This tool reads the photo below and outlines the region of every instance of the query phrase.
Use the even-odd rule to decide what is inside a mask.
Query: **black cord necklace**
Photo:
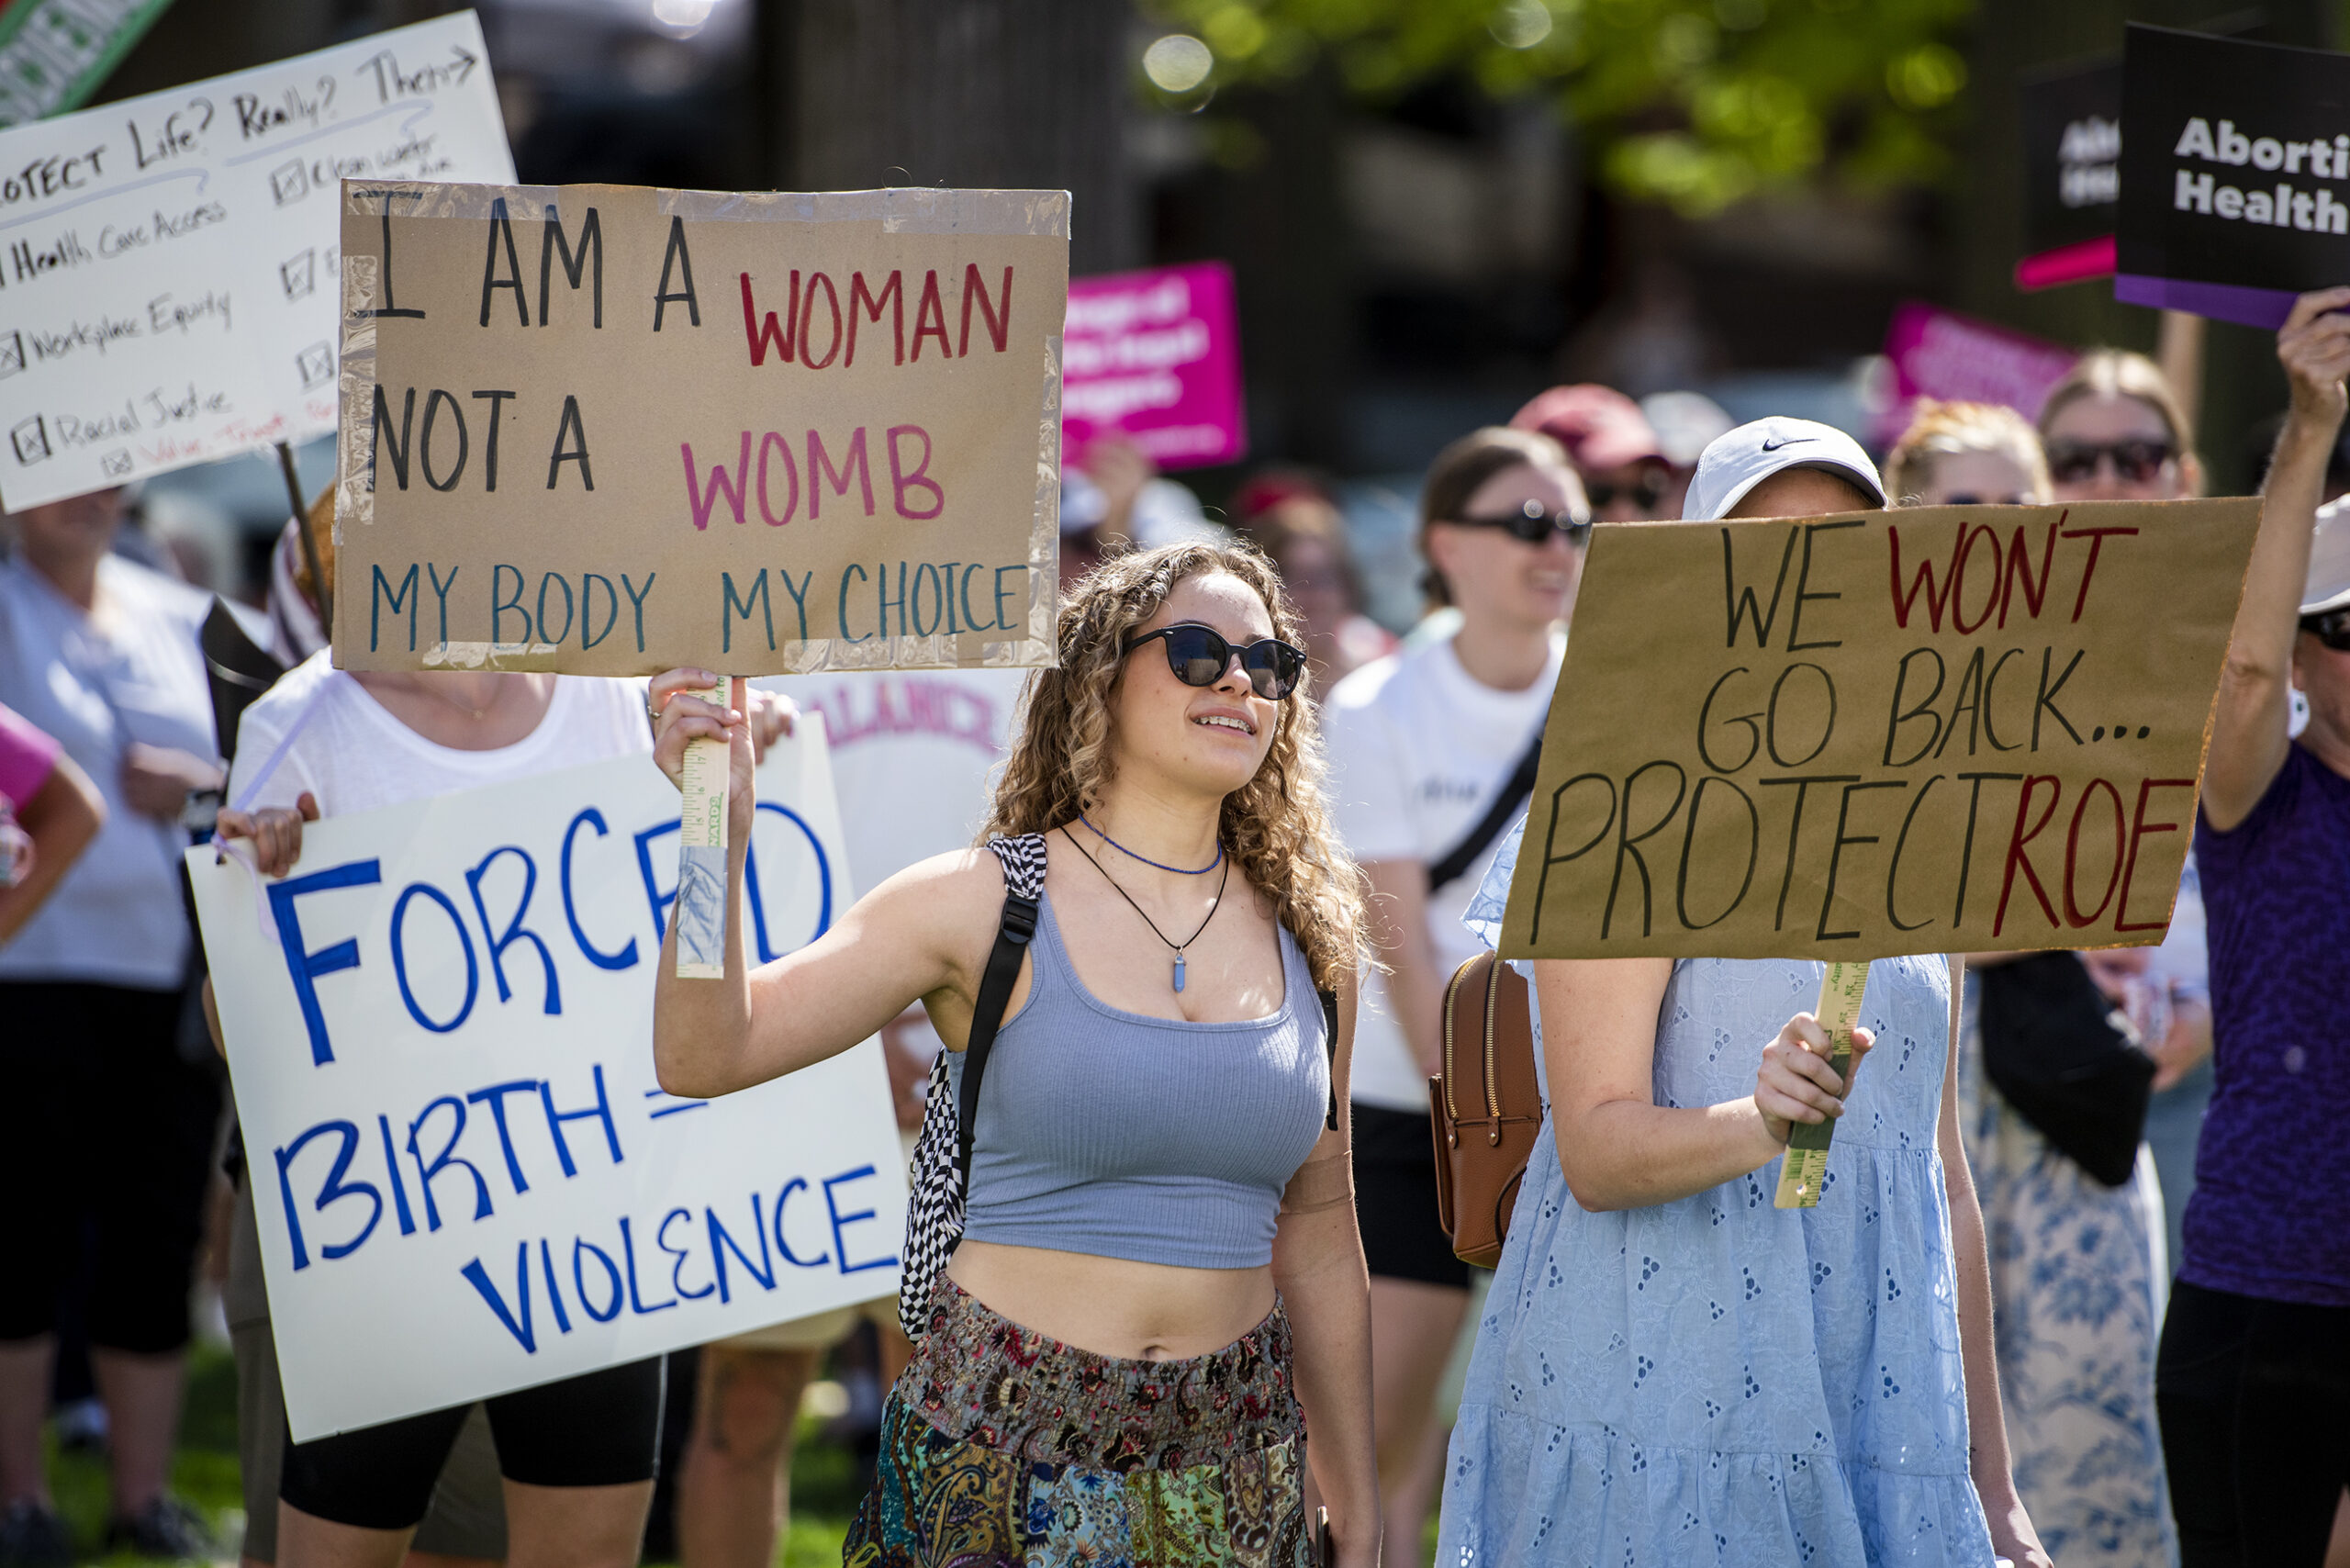
[[[1168,938],[1147,913],[1088,851],[1069,834],[1065,825],[1060,829],[1068,842],[1094,867],[1146,923],[1158,937],[1173,950],[1175,955],[1172,976],[1173,990],[1180,993],[1185,989],[1186,976],[1185,949],[1198,939],[1214,917],[1228,881],[1230,861],[1228,857],[1220,856],[1224,862],[1224,871],[1219,879],[1218,891],[1200,926],[1180,945]]]

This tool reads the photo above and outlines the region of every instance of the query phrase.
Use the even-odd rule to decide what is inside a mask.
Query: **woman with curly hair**
[[[1379,1517],[1371,1439],[1367,1283],[1352,1205],[1344,1102],[1362,935],[1361,880],[1331,831],[1300,627],[1270,563],[1253,551],[1189,543],[1113,558],[1070,588],[1058,620],[1058,667],[1036,672],[979,848],[923,861],[882,883],[815,944],[753,971],[733,928],[723,981],[678,982],[665,958],[655,1007],[655,1065],[669,1092],[707,1097],[764,1081],[846,1050],[920,999],[947,1045],[957,1082],[1014,868],[1044,866],[1036,929],[1011,991],[978,1104],[963,1238],[931,1298],[927,1333],[887,1406],[878,1479],[848,1536],[847,1562],[872,1565],[1221,1562],[1304,1568],[1315,1560],[1303,1495],[1308,1447],[1338,1563],[1376,1562]],[[732,877],[739,887],[754,796],[740,691],[726,709],[684,694],[711,678],[677,670],[655,680],[659,763],[676,778],[688,740],[725,737],[733,748]],[[1337,995],[1334,1043],[1316,991]]]

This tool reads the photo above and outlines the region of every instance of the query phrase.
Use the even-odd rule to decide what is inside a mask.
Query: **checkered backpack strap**
[[[919,1339],[927,1328],[932,1294],[937,1280],[962,1237],[975,1114],[985,1067],[1027,946],[1035,932],[1047,861],[1045,840],[1038,834],[992,839],[986,846],[999,858],[1007,886],[1002,918],[982,980],[966,1049],[961,1096],[955,1094],[944,1050],[934,1063],[924,1114],[910,1172],[911,1198],[899,1305],[901,1322],[910,1338]]]

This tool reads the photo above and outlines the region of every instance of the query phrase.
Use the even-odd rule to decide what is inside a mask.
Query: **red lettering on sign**
[[[2148,800],[2154,790],[2177,788],[2193,790],[2197,781],[2191,778],[2143,779],[2133,815],[2129,848],[2122,874],[2113,929],[2118,933],[2163,929],[2168,920],[2132,924],[2126,920],[2127,905],[2139,850],[2144,835],[2179,831],[2182,824],[2175,822],[2150,823],[2145,821]]]
[[[775,311],[766,313],[763,325],[756,314],[751,281],[748,273],[739,274],[747,343],[753,367],[762,365],[770,348],[778,353],[782,363],[794,361],[798,322],[800,312],[800,273],[795,268],[789,274],[789,302],[780,323]]]
[[[2020,868],[2052,927],[2061,925],[2054,908],[2027,856],[2027,846],[2047,825],[2061,801],[2062,784],[2057,776],[2027,776],[2020,793],[2017,815],[2006,857],[2001,893],[1996,913],[1992,935],[1997,938],[2003,931],[2004,918],[2017,869]],[[2027,831],[2025,824],[2035,790],[2043,784],[2053,790],[2052,796],[2038,820]]]
[[[935,337],[941,357],[952,358],[953,354],[944,317],[943,304],[939,293],[937,274],[934,269],[926,272],[922,296],[918,307],[912,356],[917,363],[925,339]]]
[[[2065,531],[2063,536],[2066,538],[2087,538],[2090,542],[2090,553],[2084,568],[2081,583],[2071,620],[2076,623],[2080,620],[2101,549],[2104,537],[2110,535],[2122,536],[2138,534],[2139,530],[2133,527],[2103,527]]]
[[[2036,620],[2041,613],[2053,567],[2053,549],[2059,527],[2069,510],[2049,522],[2039,577],[2036,584],[2031,574],[2029,553],[2023,527],[2018,526],[2007,554],[2007,569],[2002,586],[1998,626],[2005,629],[2016,589],[2020,586],[2031,617]]]
[[[2068,827],[2065,864],[2065,905],[2067,921],[2076,928],[2091,925],[2108,908],[2121,881],[2129,839],[2120,794],[2112,784],[2099,777],[2090,779],[2078,799]],[[2077,904],[2076,875],[2084,816],[2097,791],[2103,790],[2110,801],[2113,827],[2113,868],[2097,907],[2084,913]]]
[[[1898,526],[1887,525],[1889,547],[1893,605],[1898,627],[1908,629],[1913,606],[1921,592],[1927,603],[1931,629],[1940,632],[1943,610],[1949,597],[1949,584],[1946,580],[1938,590],[1931,558],[1920,562],[1906,593],[1903,587]]]
[[[1949,576],[1949,596],[1953,630],[1962,635],[1970,635],[1989,622],[1995,610],[2001,608],[2003,579],[2001,548],[1997,535],[1987,525],[1961,523]],[[1966,566],[1977,542],[1986,543],[1991,553],[1991,590],[1979,615],[1971,626],[1966,622],[1961,586]]]

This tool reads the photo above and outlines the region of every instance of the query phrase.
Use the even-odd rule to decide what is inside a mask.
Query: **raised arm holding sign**
[[[2196,856],[2208,919],[2215,1078],[2157,1369],[2164,1454],[2182,1534],[2214,1561],[2312,1562],[2324,1554],[2342,1477],[2300,1462],[2312,1446],[2338,1442],[2350,1427],[2341,1386],[2322,1369],[2337,1362],[2350,1313],[2350,1148],[2337,1134],[2350,1112],[2341,999],[2350,980],[2350,914],[2340,871],[2350,835],[2350,538],[2340,502],[2320,507],[2327,455],[2344,414],[2344,375],[2350,366],[2350,289],[2333,287],[2297,299],[2277,342],[2293,403],[2268,478],[2266,504],[2219,700]],[[2249,1356],[2213,1354],[2255,1324],[2274,1324]],[[2308,697],[2308,726],[2288,739],[2289,689]]]
[[[2350,358],[2350,286],[2302,297],[2279,335],[2279,352],[2292,387],[2292,406],[2271,465],[2264,527],[2252,551],[2245,587],[2213,718],[2213,751],[2203,800],[2204,815],[2220,830],[2232,829],[2249,815],[2283,765],[2289,745],[2288,723],[2300,614],[2310,582],[2313,538],[2309,524],[2322,498],[2326,465],[2344,416],[2343,375]],[[2321,723],[2308,744],[2330,748],[2334,726]]]

